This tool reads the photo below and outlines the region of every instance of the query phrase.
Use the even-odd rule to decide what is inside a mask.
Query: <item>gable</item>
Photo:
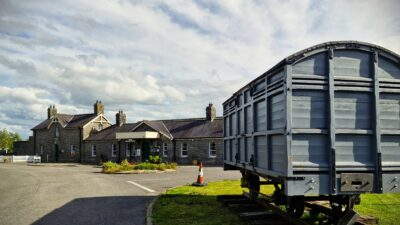
[[[137,127],[132,130],[133,131],[154,131],[158,132],[157,131],[148,125],[144,123],[141,124]]]

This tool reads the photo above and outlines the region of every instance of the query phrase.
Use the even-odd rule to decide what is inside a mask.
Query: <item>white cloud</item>
[[[123,109],[131,122],[141,119],[154,119],[204,116],[204,107],[212,100],[221,115],[221,103],[236,90],[267,70],[284,57],[315,44],[327,41],[349,39],[370,42],[400,53],[400,5],[397,0],[381,1],[374,0],[360,1],[281,1],[275,0],[263,1],[231,0],[219,1],[202,0],[190,1],[104,1],[100,4],[90,0],[60,1],[17,1],[1,0],[0,15],[0,99],[0,125],[22,132],[27,136],[30,128],[45,117],[48,104],[56,104],[60,111],[67,113],[80,113],[91,112],[94,100],[99,99],[106,103],[107,115],[113,119],[116,110]]]

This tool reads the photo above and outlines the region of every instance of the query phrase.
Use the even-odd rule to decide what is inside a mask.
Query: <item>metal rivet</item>
[[[315,183],[315,179],[313,178],[311,178],[311,183]]]
[[[397,181],[398,179],[398,177],[394,177],[393,180],[393,181]]]
[[[398,184],[394,184],[394,188],[398,188]]]
[[[310,186],[310,189],[313,190],[314,190],[314,186]]]

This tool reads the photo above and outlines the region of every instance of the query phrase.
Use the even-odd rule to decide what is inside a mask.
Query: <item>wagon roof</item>
[[[365,42],[350,40],[343,41],[337,41],[325,42],[305,49],[288,56],[275,65],[273,67],[254,79],[252,81],[245,85],[236,92],[227,100],[223,104],[227,103],[229,101],[236,95],[246,88],[249,87],[254,80],[257,80],[266,75],[271,74],[283,65],[288,63],[291,64],[303,59],[304,54],[311,52],[318,49],[327,49],[331,47],[335,47],[344,46],[350,49],[358,48],[356,46],[362,46],[377,50],[380,52],[384,52],[387,54],[391,55],[395,58],[400,62],[400,55],[392,51],[380,46],[373,44]]]

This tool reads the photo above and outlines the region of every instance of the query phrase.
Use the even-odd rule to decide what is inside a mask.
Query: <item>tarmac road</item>
[[[197,176],[198,167],[190,166],[179,167],[177,172],[150,174],[132,174],[110,175],[100,173],[101,169],[93,166],[74,164],[44,164],[44,166],[30,166],[23,164],[0,163],[0,225],[51,224],[63,225],[70,224],[95,225],[106,224],[134,224],[140,225],[144,224],[147,204],[161,192],[169,188],[194,182]],[[204,167],[205,181],[211,181],[227,179],[239,179],[241,174],[237,171],[224,171],[219,167]]]

